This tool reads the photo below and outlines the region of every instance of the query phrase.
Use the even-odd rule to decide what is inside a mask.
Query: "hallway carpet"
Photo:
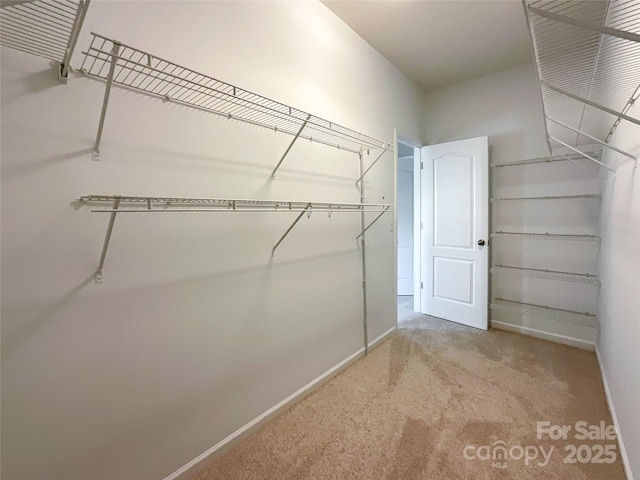
[[[621,480],[625,478],[616,440],[577,440],[576,422],[583,421],[589,426],[612,425],[596,358],[592,353],[512,333],[495,330],[483,332],[411,312],[409,307],[397,333],[356,363],[214,462],[197,476],[196,480],[354,479],[443,480],[470,479]],[[570,426],[566,439],[552,439],[546,434],[537,439],[537,421]],[[616,456],[614,463],[596,463],[611,458],[611,450]]]

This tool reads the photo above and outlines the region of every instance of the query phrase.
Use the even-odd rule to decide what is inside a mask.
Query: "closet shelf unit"
[[[516,275],[533,278],[538,278],[568,282],[572,282],[600,286],[600,283],[596,275],[588,273],[577,273],[543,269],[529,268],[517,266],[512,266],[497,264],[489,270],[493,274]]]
[[[631,160],[637,168],[637,157],[611,144],[612,135],[622,120],[640,126],[640,119],[628,115],[630,108],[640,96],[640,27],[640,7],[636,1],[597,1],[563,2],[552,0],[522,0],[533,45],[534,57],[541,89],[548,147],[552,155],[559,147],[566,147],[608,170],[616,170],[580,150],[580,146],[595,142]]]
[[[56,69],[58,77],[64,84],[68,80],[69,64],[91,0],[3,0],[0,5],[0,44],[11,48],[56,62]]]
[[[267,212],[298,213],[294,220],[272,249],[272,256],[275,256],[276,250],[302,217],[306,214],[310,217],[313,212],[323,212],[328,213],[329,217],[334,213],[344,213],[348,212],[364,214],[369,213],[379,214],[365,226],[355,240],[362,238],[366,231],[381,218],[384,213],[391,209],[392,205],[384,204],[345,203],[335,202],[312,202],[211,198],[122,196],[114,195],[87,195],[79,197],[76,201],[78,205],[102,206],[91,209],[91,213],[109,213],[110,217],[95,277],[96,283],[101,283],[103,279],[103,269],[109,244],[117,215],[129,213],[181,213],[190,212],[202,213],[206,212],[229,213],[263,213]]]
[[[511,232],[498,231],[490,234],[491,238],[507,238],[511,237],[516,238],[544,239],[545,240],[565,240],[588,241],[601,241],[599,236],[588,234],[561,234],[539,233]]]
[[[587,312],[581,312],[542,305],[528,303],[500,298],[495,298],[489,307],[493,310],[504,310],[524,315],[528,315],[553,321],[570,323],[595,328],[597,328],[597,315]]]
[[[342,126],[279,102],[177,64],[105,36],[92,32],[93,39],[84,53],[84,58],[80,71],[90,77],[107,82],[94,150],[94,159],[100,159],[100,146],[111,89],[115,85],[188,107],[291,135],[293,139],[275,166],[272,175],[272,179],[298,138],[305,139],[359,155],[366,151],[379,150],[380,154],[372,166],[387,152],[393,152],[393,147],[390,143]],[[370,168],[361,175],[359,182],[363,177]]]

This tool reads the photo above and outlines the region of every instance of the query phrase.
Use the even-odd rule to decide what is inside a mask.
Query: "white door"
[[[413,225],[414,221],[413,212],[413,175],[414,159],[412,155],[409,157],[400,157],[398,160],[398,197],[397,201],[398,255],[398,295],[406,295],[410,296],[414,294],[413,273],[413,252],[414,234]]]
[[[479,137],[471,139],[422,147],[422,160],[423,164],[421,188],[423,232],[422,239],[422,281],[421,312],[430,315],[486,330],[488,324],[488,137]]]

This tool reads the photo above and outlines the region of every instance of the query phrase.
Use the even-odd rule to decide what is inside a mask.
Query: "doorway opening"
[[[484,330],[488,327],[488,139],[486,136],[420,147],[415,143],[399,137],[397,141],[396,187],[396,243],[398,311],[398,328],[413,328],[416,320],[427,316]]]
[[[398,327],[402,328],[410,319],[419,314],[420,268],[420,249],[415,237],[419,239],[420,219],[419,201],[420,183],[420,166],[421,144],[398,136],[397,149],[397,196],[396,200],[397,230],[396,252],[397,264],[397,295]]]

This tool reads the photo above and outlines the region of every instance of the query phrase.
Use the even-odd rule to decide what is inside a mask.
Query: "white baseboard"
[[[588,341],[567,336],[543,331],[527,327],[492,320],[490,323],[491,327],[495,328],[519,333],[554,342],[571,346],[590,351],[595,351],[595,344]]]
[[[627,480],[633,480],[633,474],[631,470],[628,456],[621,433],[613,401],[611,395],[607,379],[599,350],[596,345],[595,350],[601,374],[607,401],[617,436],[621,459]]]
[[[216,458],[229,450],[291,406],[338,374],[364,355],[364,347],[315,379],[239,429],[234,432],[168,476],[163,480],[189,480]],[[369,349],[374,348],[397,330],[394,326],[369,343]]]

